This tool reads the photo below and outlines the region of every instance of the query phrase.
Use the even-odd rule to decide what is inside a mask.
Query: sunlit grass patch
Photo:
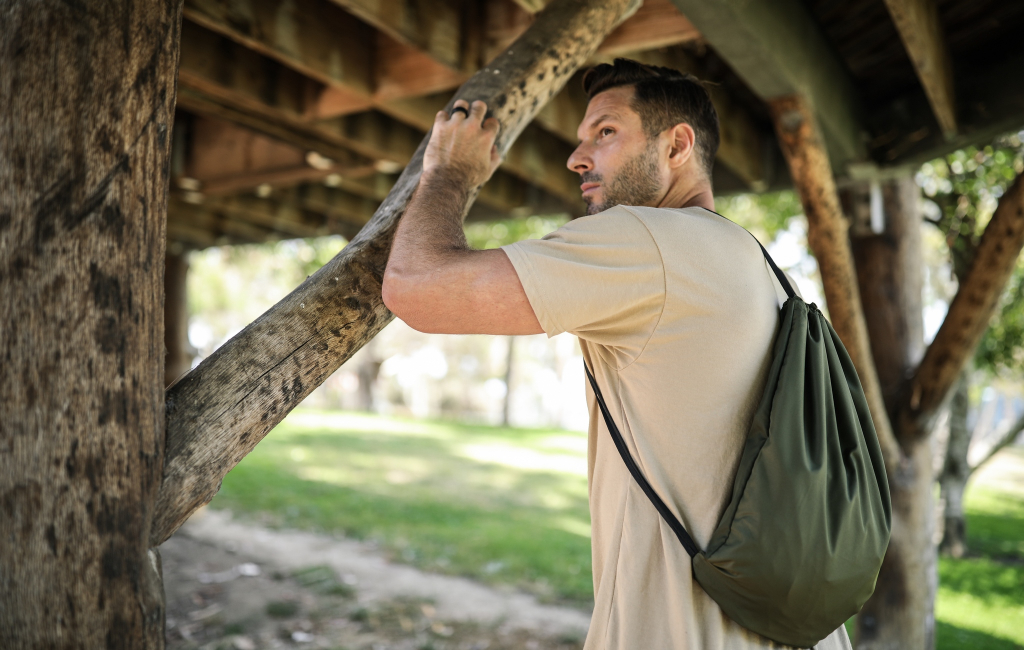
[[[227,476],[213,505],[260,516],[271,524],[339,533],[376,541],[400,560],[427,569],[470,576],[489,582],[511,584],[526,588],[545,598],[585,603],[592,598],[585,434],[554,430],[516,429],[394,419],[359,414],[300,411],[290,416]]]
[[[952,643],[965,632],[973,632],[991,637],[984,644],[970,647],[1013,648],[1024,647],[1024,564],[1010,564],[997,562],[986,558],[971,558],[958,560],[940,557],[939,568],[939,590],[936,606],[936,620],[949,626],[944,632],[950,637],[944,640],[943,628],[939,629],[940,647],[968,647]]]

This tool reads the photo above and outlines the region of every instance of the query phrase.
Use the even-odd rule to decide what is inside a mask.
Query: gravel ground
[[[466,579],[432,574],[386,561],[371,545],[296,531],[277,531],[235,521],[225,511],[200,512],[160,548],[167,599],[167,641],[169,650],[199,649],[328,648],[343,650],[578,650],[582,645],[590,614],[570,608],[544,605],[528,594],[488,587]]]

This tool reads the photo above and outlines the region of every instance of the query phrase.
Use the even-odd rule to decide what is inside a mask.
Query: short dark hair
[[[623,58],[616,58],[613,64],[599,64],[586,71],[582,80],[583,88],[589,99],[604,91],[621,86],[634,86],[635,91],[631,106],[638,113],[648,139],[652,139],[663,131],[680,123],[687,123],[694,129],[697,152],[709,178],[720,142],[718,117],[705,86],[693,75],[665,67],[649,65]]]

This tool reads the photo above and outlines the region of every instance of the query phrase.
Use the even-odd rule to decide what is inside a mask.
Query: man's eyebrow
[[[619,116],[613,113],[607,113],[601,115],[590,122],[587,126],[587,128],[593,128],[602,122],[607,120],[616,121],[620,119]]]

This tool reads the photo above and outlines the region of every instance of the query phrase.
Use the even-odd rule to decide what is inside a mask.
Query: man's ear
[[[674,169],[681,167],[695,154],[695,133],[692,127],[686,123],[680,123],[669,129],[667,134],[670,140],[669,159],[669,166]]]

